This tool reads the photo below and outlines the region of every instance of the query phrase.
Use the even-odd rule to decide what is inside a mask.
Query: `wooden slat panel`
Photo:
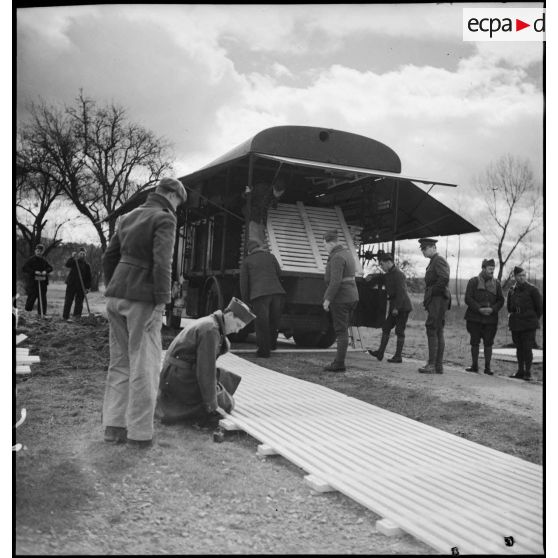
[[[228,354],[219,359],[219,365],[242,375],[242,380],[235,395],[236,408],[228,418],[265,444],[313,475],[384,517],[441,552],[448,553],[456,546],[460,553],[534,554],[542,552],[542,468],[536,465],[368,404],[321,386],[277,373]],[[503,537],[512,535],[516,541],[513,547],[505,546]]]

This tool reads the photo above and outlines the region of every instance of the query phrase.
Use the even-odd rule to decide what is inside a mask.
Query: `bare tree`
[[[31,119],[23,128],[23,132],[33,147],[47,153],[48,157],[44,164],[45,171],[63,190],[65,195],[73,204],[94,226],[104,251],[115,229],[115,219],[109,216],[134,194],[152,185],[166,172],[172,169],[170,147],[168,143],[140,125],[129,121],[125,109],[114,104],[99,107],[94,100],[86,98],[81,91],[75,105],[61,110],[48,105],[43,101],[31,106]]]
[[[43,168],[45,154],[39,151],[24,148],[23,138],[20,138],[20,145],[16,159],[16,184],[15,193],[16,215],[16,226],[25,243],[17,243],[17,250],[23,258],[31,255],[36,245],[40,243],[45,244],[45,255],[61,243],[62,239],[58,237],[58,233],[67,220],[62,218],[51,222],[47,219],[47,215],[61,196],[63,192],[61,185],[53,179]]]
[[[495,244],[499,267],[497,277],[501,282],[506,265],[516,250],[529,234],[538,228],[541,224],[542,208],[539,189],[535,186],[532,169],[529,161],[507,154],[488,166],[484,172],[476,180],[475,188],[486,204],[487,218],[482,233],[488,241]]]

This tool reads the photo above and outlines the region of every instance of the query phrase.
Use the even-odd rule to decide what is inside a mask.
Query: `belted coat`
[[[537,287],[527,282],[521,285],[519,284],[514,285],[508,292],[507,299],[507,309],[509,313],[509,329],[512,331],[525,331],[538,329],[540,326],[539,321],[542,315],[543,309],[542,297]]]
[[[450,270],[449,265],[445,259],[440,255],[437,252],[430,260],[425,273],[425,279],[424,307],[426,308],[433,297],[442,297],[448,300],[448,309],[451,305],[451,293],[449,289]]]
[[[468,321],[486,324],[498,324],[498,314],[504,303],[504,297],[500,283],[497,279],[487,280],[481,275],[471,278],[468,282],[465,295],[465,303],[467,307],[464,318]],[[492,308],[492,313],[488,315],[482,314],[479,310],[484,307]]]
[[[223,408],[226,412],[230,412],[234,406],[233,394],[239,381],[239,377],[218,368],[216,364],[217,358],[228,351],[229,343],[225,333],[223,313],[219,310],[212,314],[198,319],[187,325],[175,338],[167,350],[163,363],[161,372],[157,405],[157,415],[168,422],[201,416],[214,411],[219,407]]]
[[[352,255],[343,245],[337,245],[332,250],[328,258],[324,276],[324,280],[326,284],[326,290],[324,294],[323,301],[327,300],[331,303],[344,303],[357,302],[359,299],[355,278],[356,265]]]
[[[103,267],[107,288],[104,296],[162,304],[169,303],[171,299],[171,268],[177,221],[173,206],[162,194],[150,193],[145,203],[121,218],[119,225],[103,257]]]

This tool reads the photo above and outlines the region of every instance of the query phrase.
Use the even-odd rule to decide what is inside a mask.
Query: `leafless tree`
[[[97,232],[103,252],[115,229],[115,218],[111,218],[111,214],[134,194],[152,185],[166,172],[172,170],[170,146],[166,140],[157,137],[143,126],[129,121],[125,109],[113,103],[103,106],[88,98],[81,91],[74,105],[60,109],[48,105],[43,101],[32,105],[30,109],[31,119],[21,129],[31,147],[48,154],[43,169],[53,181],[62,187],[65,195],[83,216],[90,220]]]
[[[485,203],[486,217],[482,232],[486,239],[495,245],[498,258],[498,278],[500,282],[505,275],[505,268],[510,259],[527,236],[541,226],[542,208],[540,189],[535,185],[532,168],[528,160],[507,154],[489,165],[481,175],[476,179],[475,188]]]
[[[60,184],[51,178],[44,168],[45,154],[39,151],[22,147],[17,151],[16,162],[16,181],[15,194],[16,216],[16,226],[25,243],[17,243],[17,249],[21,256],[26,258],[32,254],[36,245],[42,242],[45,246],[45,256],[63,241],[58,236],[60,229],[68,219],[59,218],[55,221],[49,222],[47,215],[64,192]],[[19,146],[23,146],[21,140]]]

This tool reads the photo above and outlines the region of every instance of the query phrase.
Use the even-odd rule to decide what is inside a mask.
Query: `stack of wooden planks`
[[[235,396],[236,408],[220,422],[224,429],[243,430],[261,442],[258,452],[263,455],[279,454],[307,472],[306,481],[317,491],[337,490],[383,517],[376,526],[383,532],[403,530],[440,552],[450,554],[543,554],[543,518],[542,467],[456,436],[321,386],[269,370],[229,353],[219,358],[219,366],[243,376]]]

